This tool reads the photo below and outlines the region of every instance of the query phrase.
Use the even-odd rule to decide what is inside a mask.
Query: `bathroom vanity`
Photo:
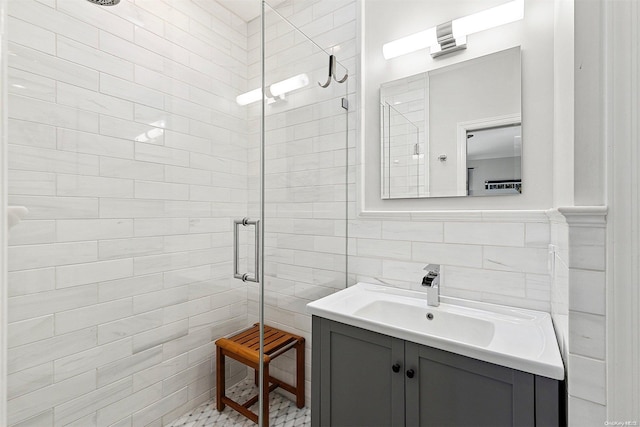
[[[312,410],[312,426],[544,426],[564,425],[564,372],[555,339],[550,343],[543,338],[547,330],[544,314],[539,318],[531,311],[501,312],[498,305],[493,312],[482,311],[476,306],[459,308],[456,304],[445,303],[438,307],[428,307],[421,293],[391,289],[367,284],[360,284],[308,305],[313,317]],[[495,358],[488,353],[477,349],[499,346],[508,328],[516,326],[522,324],[521,334],[535,333],[537,337],[519,336],[515,341],[516,362],[513,354]],[[524,351],[538,357],[537,363],[525,362]],[[452,337],[446,337],[447,324],[452,330]],[[435,323],[441,320],[442,328]],[[423,337],[411,336],[418,333]],[[529,343],[523,345],[518,340]]]

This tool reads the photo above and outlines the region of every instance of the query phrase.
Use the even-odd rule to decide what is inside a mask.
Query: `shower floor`
[[[252,427],[257,425],[227,406],[221,414],[216,408],[215,399],[199,406],[171,423],[168,427],[230,427],[235,426]],[[269,427],[296,427],[300,426],[309,427],[311,423],[311,412],[309,408],[298,409],[294,403],[278,393],[270,393],[270,414]],[[238,402],[244,402],[256,394],[258,390],[251,379],[245,379],[227,390],[227,395]],[[251,406],[252,411],[257,412],[258,404]]]

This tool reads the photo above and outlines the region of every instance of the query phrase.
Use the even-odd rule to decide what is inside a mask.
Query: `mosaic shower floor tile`
[[[215,398],[199,406],[171,423],[168,427],[255,427],[255,423],[228,407],[221,413],[216,410]],[[309,408],[298,409],[294,403],[278,393],[270,393],[270,417],[269,427],[309,427],[311,423],[311,412]],[[227,395],[238,402],[244,402],[257,393],[258,389],[254,384],[252,379],[245,379],[227,390]],[[249,409],[257,413],[258,404],[257,403]]]

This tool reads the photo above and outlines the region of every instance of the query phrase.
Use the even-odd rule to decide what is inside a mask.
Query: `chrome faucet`
[[[439,300],[440,272],[440,265],[434,264],[429,264],[423,269],[428,272],[423,278],[422,282],[422,286],[427,287],[427,302],[428,306],[438,307],[440,303]]]

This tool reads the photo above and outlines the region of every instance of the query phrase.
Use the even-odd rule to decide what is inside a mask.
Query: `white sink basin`
[[[424,293],[364,283],[358,284],[306,305],[311,314],[425,345],[527,372],[559,380],[564,379],[564,368],[549,313],[477,302],[454,298],[442,297],[440,307],[428,307]]]

